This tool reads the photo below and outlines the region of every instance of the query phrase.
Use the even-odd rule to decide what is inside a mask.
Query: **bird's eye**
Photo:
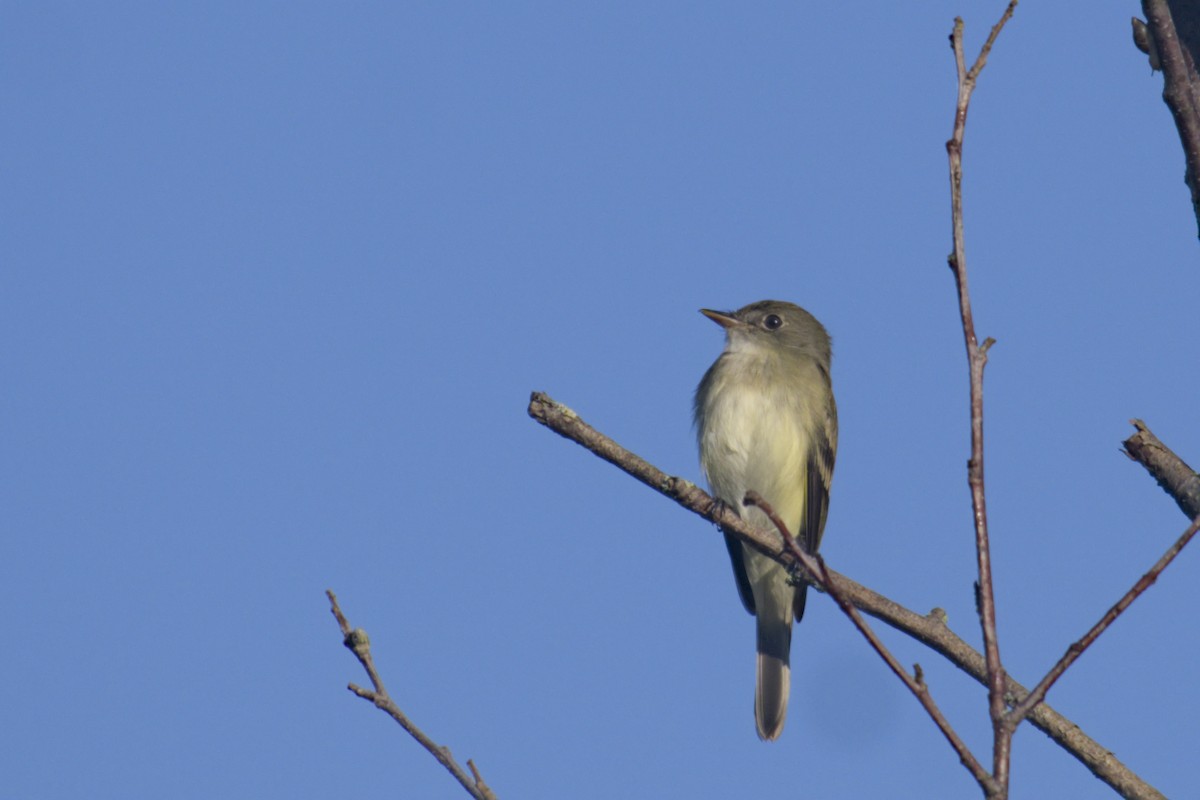
[[[783,322],[779,315],[771,314],[764,318],[763,325],[767,330],[777,330],[782,326]]]

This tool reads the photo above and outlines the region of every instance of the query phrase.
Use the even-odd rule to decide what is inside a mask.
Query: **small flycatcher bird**
[[[753,489],[769,502],[807,552],[816,554],[823,533],[837,442],[837,415],[830,379],[831,343],[825,328],[807,311],[791,303],[765,299],[732,312],[700,311],[726,330],[725,350],[706,372],[695,393],[694,410],[701,464],[713,495],[753,525],[771,531],[775,528],[759,509],[742,504],[746,492]],[[742,604],[757,620],[757,672],[755,710],[758,736],[765,740],[776,740],[782,732],[788,703],[790,678],[789,661],[793,617],[802,620],[808,585],[792,586],[784,567],[728,534],[724,535]]]

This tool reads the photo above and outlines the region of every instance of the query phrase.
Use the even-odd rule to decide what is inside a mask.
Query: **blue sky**
[[[434,738],[477,763],[500,797],[972,797],[977,789],[920,708],[825,597],[815,596],[794,639],[792,709],[781,741],[760,744],[752,727],[753,637],[715,530],[525,417],[529,391],[544,390],[664,470],[699,480],[689,416],[692,389],[721,347],[721,332],[695,311],[773,297],[803,304],[832,331],[842,437],[823,552],[833,567],[920,612],[943,606],[955,631],[975,643],[965,366],[951,277],[946,139],[951,131],[955,76],[946,36],[960,13],[974,54],[1003,4],[963,1],[913,4],[663,3],[6,3],[0,33],[3,289],[0,293],[0,578],[9,604],[0,679],[0,794],[21,798],[463,796],[435,761],[344,685],[365,678],[341,643],[322,591],[334,588],[352,622],[367,629],[395,699]],[[987,374],[987,468],[1003,658],[1015,677],[1032,684],[1187,526],[1175,505],[1118,448],[1136,415],[1193,464],[1200,460],[1194,347],[1197,245],[1176,134],[1145,60],[1129,43],[1130,4],[1027,4],[1002,35],[973,102],[966,145],[967,248],[979,335],[996,337]],[[1200,696],[1195,687],[1197,554],[1188,551],[1051,692],[1050,702],[1170,797],[1194,794]],[[1013,797],[1109,797],[1113,795],[1034,728],[1015,739]],[[915,644],[884,630],[903,663],[921,662],[938,701],[978,753],[989,747],[983,689]]]

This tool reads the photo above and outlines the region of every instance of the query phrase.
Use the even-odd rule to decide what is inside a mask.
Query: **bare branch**
[[[686,509],[713,523],[791,569],[798,562],[784,549],[779,536],[753,528],[688,480],[668,475],[589,426],[573,410],[540,392],[532,393],[528,414],[551,430],[584,447]],[[937,608],[928,615],[918,614],[837,572],[827,570],[844,598],[857,608],[936,651],[986,687],[988,675],[984,657],[947,627],[944,612]],[[1029,715],[1030,722],[1078,760],[1098,778],[1129,800],[1164,800],[1164,796],[1129,769],[1107,749],[1083,733],[1080,727],[1045,703],[1037,705]],[[1029,691],[1006,675],[1005,696],[1008,703],[1020,702]]]
[[[1011,0],[1007,6],[1000,19],[992,28],[979,54],[968,75],[968,79],[973,84],[984,67],[997,38],[1004,27],[1014,14],[1018,0]]]
[[[371,702],[390,716],[453,775],[469,794],[477,800],[497,800],[496,795],[483,781],[473,762],[468,762],[472,775],[468,775],[454,759],[448,747],[438,745],[414,724],[391,700],[374,665],[368,636],[363,629],[353,629],[341,610],[332,589],[326,591],[333,612],[343,636],[343,644],[353,652],[368,675],[375,689],[371,690],[364,689],[352,683],[346,687],[355,695]]]
[[[1012,733],[1003,724],[1006,708],[1004,698],[1005,676],[1001,660],[996,626],[995,607],[988,532],[984,476],[983,401],[983,374],[992,340],[988,339],[981,348],[977,340],[968,288],[962,203],[962,154],[966,120],[972,93],[997,37],[1015,10],[1017,0],[1011,0],[997,24],[993,27],[972,67],[966,70],[963,40],[963,20],[957,17],[950,37],[959,81],[952,136],[946,144],[949,161],[951,188],[953,252],[949,259],[956,281],[963,332],[969,364],[970,396],[971,455],[968,465],[968,481],[972,498],[979,582],[979,611],[988,675],[989,711],[994,728],[993,775],[998,788],[988,791],[988,797],[1007,798]]]
[[[961,762],[986,792],[993,794],[997,789],[990,775],[978,761],[947,720],[931,696],[918,664],[915,670],[915,677],[910,675],[886,647],[842,592],[819,554],[811,555],[802,550],[797,544],[794,537],[770,504],[756,492],[752,491],[745,496],[744,504],[759,507],[776,527],[791,554],[813,578],[816,585],[827,592],[893,672],[912,692],[958,755]]]
[[[1043,700],[1047,691],[1058,679],[1107,628],[1143,593],[1156,582],[1158,577],[1200,529],[1200,515],[1193,522],[1154,565],[1104,615],[1081,639],[1071,645],[1063,656],[1029,694],[1009,712],[1010,724],[1014,726],[1024,718],[1035,705]]]
[[[1163,98],[1174,119],[1184,152],[1186,165],[1185,180],[1190,190],[1194,213],[1200,226],[1200,97],[1196,96],[1200,88],[1200,82],[1192,56],[1181,44],[1168,0],[1142,0],[1143,11],[1146,16],[1146,31],[1149,35],[1148,51],[1155,53],[1164,75]]]
[[[1163,444],[1140,419],[1130,420],[1138,432],[1123,442],[1123,450],[1131,459],[1141,463],[1163,489],[1173,497],[1185,515],[1190,519],[1200,515],[1200,476],[1178,456]]]

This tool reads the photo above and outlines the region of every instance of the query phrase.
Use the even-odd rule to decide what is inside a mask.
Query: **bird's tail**
[[[790,673],[789,660],[793,610],[791,602],[768,595],[756,610],[757,644],[757,671],[755,705],[755,714],[758,734],[761,739],[770,741],[778,738],[782,732],[786,715],[790,689]]]

